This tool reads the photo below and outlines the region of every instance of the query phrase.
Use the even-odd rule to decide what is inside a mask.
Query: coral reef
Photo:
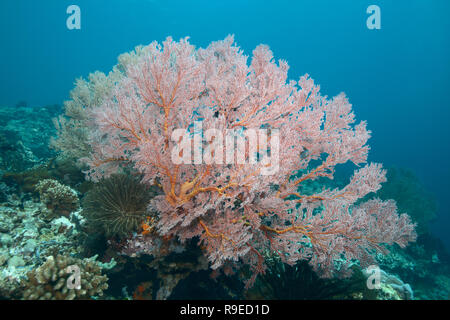
[[[297,82],[287,80],[287,62],[274,60],[267,46],[258,46],[249,60],[229,37],[204,49],[195,49],[185,38],[177,42],[169,38],[161,45],[156,42],[120,56],[118,63],[108,75],[96,71],[86,79],[78,79],[69,101],[64,102],[64,114],[54,118],[60,110],[58,106],[32,108],[21,102],[13,108],[0,107],[0,299],[383,299],[448,299],[450,295],[450,256],[440,242],[431,236],[427,227],[437,211],[435,201],[409,169],[390,168],[386,171],[378,164],[366,164],[369,133],[364,122],[357,124],[350,104],[343,93],[332,99],[322,96],[317,85],[306,75]],[[279,170],[272,175],[263,175],[264,165],[273,166],[274,162],[264,162],[265,144],[256,163],[235,164],[173,164],[171,150],[179,146],[169,133],[181,128],[193,136],[192,122],[202,119],[205,129],[215,128],[223,135],[227,129],[237,129],[242,135],[254,128],[268,130],[270,139],[279,130],[280,153]],[[370,264],[380,265],[381,287],[370,290],[366,285],[368,274],[364,267]],[[81,267],[81,290],[67,288],[69,264]],[[338,165],[348,162],[359,165],[351,179],[339,177]],[[419,233],[416,243],[402,248],[415,239],[414,221]],[[48,139],[56,133],[51,118],[56,126],[57,137],[53,138],[49,150]],[[212,141],[202,141],[206,151]],[[251,156],[243,151],[245,161]]]
[[[10,189],[5,183],[1,182],[0,185],[0,203],[3,203],[7,201],[8,200],[8,196],[10,193]]]
[[[65,217],[61,217],[50,222],[43,220],[47,209],[43,204],[30,201],[23,201],[19,200],[9,200],[6,206],[0,206],[0,298],[21,298],[23,287],[23,282],[27,277],[27,273],[41,264],[48,256],[59,254],[69,255],[76,254],[82,250],[79,246],[78,240],[79,234],[75,223]],[[71,214],[71,220],[76,220],[75,213]]]
[[[52,179],[57,180],[62,183],[68,185],[81,193],[85,192],[91,188],[92,183],[85,181],[84,176],[81,169],[77,166],[73,160],[61,156],[59,157],[51,158],[46,162],[21,172],[14,172],[8,171],[4,172],[0,180],[10,188],[16,189],[16,193],[28,193],[32,194],[37,193],[36,186],[41,180],[48,179]]]
[[[20,171],[26,168],[29,168],[39,163],[39,159],[35,156],[29,148],[22,143],[22,141],[17,141],[15,136],[15,132],[0,132],[0,148],[1,152],[0,163],[0,170],[5,171]],[[13,143],[10,141],[16,141]]]
[[[421,300],[436,299],[440,300],[447,299],[450,293],[449,279],[450,271],[450,255],[444,246],[435,238],[428,234],[425,234],[418,237],[418,241],[406,250],[401,250],[394,248],[389,255],[381,256],[376,257],[381,268],[387,272],[401,276],[402,280],[406,281],[411,284],[414,289],[414,297]]]
[[[205,49],[195,49],[186,38],[177,42],[168,37],[161,45],[155,42],[123,56],[110,75],[94,73],[88,82],[80,79],[71,95],[72,100],[65,104],[65,117],[60,118],[55,146],[69,156],[82,157],[81,162],[89,167],[87,177],[95,181],[132,168],[143,174],[143,181],[159,184],[164,193],[151,199],[150,208],[158,213],[156,231],[160,237],[173,237],[182,242],[198,237],[213,270],[232,263],[235,269],[250,265],[253,274],[248,282],[249,287],[266,268],[261,252],[268,249],[279,252],[283,262],[292,265],[299,260],[308,260],[312,268],[324,277],[348,276],[350,261],[358,260],[363,267],[374,261],[373,253],[387,251],[388,246],[395,243],[403,247],[415,239],[414,225],[406,214],[398,214],[395,202],[376,199],[356,204],[358,200],[380,189],[386,173],[379,164],[366,164],[369,148],[367,144],[370,135],[365,122],[356,123],[352,107],[343,93],[330,100],[319,93],[319,88],[307,74],[296,81],[287,81],[288,64],[284,61],[275,62],[268,46],[261,45],[254,49],[250,64],[231,36],[222,41],[213,42]],[[201,141],[207,161],[193,163],[188,160],[192,150],[180,150],[179,140],[171,138],[177,128],[190,137],[196,135],[194,121],[203,121],[205,129],[215,129],[214,138],[226,137],[229,130],[236,130],[249,145],[250,130],[262,130],[270,135],[271,146],[261,141],[255,145],[257,152],[241,149],[237,152],[244,161],[221,163],[217,158],[214,139]],[[302,193],[302,185],[319,178],[333,179],[336,166],[349,162],[361,166],[343,188],[325,188],[312,194]],[[180,163],[173,161],[174,154],[184,157]],[[344,260],[336,270],[337,260]]]
[[[65,216],[69,216],[71,212],[76,211],[79,207],[79,199],[76,191],[71,188],[60,183],[56,180],[50,179],[46,179],[41,181],[36,185],[36,189],[39,193],[41,202],[45,204],[50,211],[50,220],[55,216],[61,215]]]
[[[60,112],[60,106],[50,106],[35,108],[27,106],[23,104],[18,105],[11,107],[4,106],[0,107],[0,175],[3,171],[14,172],[19,172],[30,168],[38,164],[44,163],[49,158],[54,156],[54,152],[47,147],[51,136],[55,135],[55,129],[50,120]]]
[[[372,289],[377,291],[377,300],[414,300],[414,294],[412,289],[410,285],[405,283],[400,279],[396,276],[388,273],[381,269],[380,268],[379,273],[380,280],[379,287]],[[364,268],[363,272],[367,277],[373,274]]]
[[[108,289],[108,279],[106,275],[102,275],[102,267],[93,259],[78,259],[67,256],[57,255],[56,257],[52,256],[47,257],[45,263],[28,273],[28,280],[25,284],[25,289],[23,294],[23,298],[29,300],[63,300],[86,299],[97,296],[102,296],[104,290]],[[68,269],[71,265],[79,268],[80,284],[80,288],[70,288],[67,284],[68,279],[71,274]]]

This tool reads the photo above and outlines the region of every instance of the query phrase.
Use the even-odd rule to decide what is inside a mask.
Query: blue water
[[[295,79],[307,72],[321,85],[322,93],[332,96],[342,91],[346,92],[354,106],[358,119],[367,121],[372,132],[370,160],[413,169],[426,188],[436,195],[439,207],[439,218],[433,225],[433,231],[450,246],[450,187],[450,147],[450,20],[450,0],[375,0],[255,1],[235,0],[223,1],[65,0],[1,0],[0,5],[0,105],[14,105],[23,99],[33,106],[60,103],[66,99],[75,79],[96,70],[108,72],[115,63],[118,55],[132,49],[139,44],[147,44],[154,40],[163,41],[168,34],[176,38],[190,36],[193,44],[204,47],[213,40],[223,39],[227,34],[235,34],[235,41],[249,54],[258,43],[268,44],[278,58],[286,59],[291,66],[290,76]],[[67,30],[66,25],[66,8],[71,4],[77,4],[81,9],[81,30]],[[368,30],[366,8],[374,3],[381,8],[381,30]]]

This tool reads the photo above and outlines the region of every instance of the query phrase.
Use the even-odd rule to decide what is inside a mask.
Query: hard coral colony
[[[370,136],[364,121],[356,124],[352,107],[343,93],[331,99],[319,94],[319,88],[307,74],[296,81],[287,81],[288,65],[283,59],[276,63],[268,46],[261,45],[254,49],[250,64],[231,36],[221,41],[213,42],[205,49],[195,49],[186,38],[177,42],[168,37],[161,45],[156,42],[119,58],[120,63],[109,76],[93,74],[90,83],[79,81],[78,94],[85,100],[78,123],[60,119],[60,138],[54,143],[68,153],[72,151],[67,133],[70,127],[77,129],[77,138],[86,134],[89,144],[82,148],[88,155],[81,160],[90,167],[86,176],[95,181],[125,169],[137,169],[143,176],[143,183],[151,182],[160,185],[164,193],[153,198],[148,208],[159,213],[152,237],[172,237],[182,242],[198,236],[213,269],[224,267],[228,270],[248,265],[254,273],[246,284],[251,286],[257,275],[265,270],[263,252],[277,252],[283,262],[293,265],[299,260],[306,260],[322,276],[346,275],[352,262],[357,261],[364,267],[371,263],[373,254],[395,243],[402,247],[415,240],[414,226],[406,214],[398,214],[395,202],[376,199],[357,204],[357,200],[379,189],[385,180],[385,172],[380,164],[366,164],[355,171],[348,184],[344,188],[326,189],[314,194],[303,194],[300,187],[309,181],[321,178],[333,179],[336,165],[351,162],[358,166],[366,163],[369,149],[367,142]],[[263,158],[276,151],[258,142],[258,162],[249,161],[252,155],[246,150],[244,164],[173,163],[172,152],[178,143],[171,138],[172,131],[180,128],[193,137],[193,121],[201,121],[204,128],[213,128],[225,138],[227,130],[237,130],[244,136],[251,129],[265,129],[268,133],[279,131],[279,164],[273,175],[263,175],[262,171],[273,165]],[[204,142],[203,147],[214,156],[213,139]],[[138,235],[140,241],[150,235]]]

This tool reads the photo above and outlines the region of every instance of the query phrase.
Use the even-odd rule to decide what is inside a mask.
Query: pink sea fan
[[[379,164],[368,164],[356,170],[348,185],[340,189],[325,189],[315,194],[302,194],[300,186],[319,177],[333,179],[335,167],[349,161],[360,167],[366,162],[369,149],[367,142],[370,136],[365,122],[356,123],[352,107],[343,93],[330,100],[320,95],[319,88],[307,74],[296,81],[287,81],[288,64],[282,60],[276,62],[270,49],[264,45],[257,46],[249,60],[235,44],[233,36],[214,43],[205,49],[195,49],[185,37],[177,42],[168,37],[161,45],[155,42],[149,45],[135,61],[127,66],[124,78],[117,82],[111,96],[92,110],[90,141],[93,152],[86,161],[90,168],[88,176],[95,180],[115,172],[124,166],[133,167],[142,173],[145,181],[157,183],[165,194],[154,198],[150,206],[159,213],[158,232],[160,236],[171,236],[182,242],[198,236],[213,269],[219,268],[229,262],[248,264],[256,274],[264,271],[263,251],[277,252],[286,263],[293,264],[300,259],[308,259],[313,267],[323,275],[330,276],[336,273],[336,261],[345,257],[346,261],[357,260],[364,264],[373,252],[393,243],[403,246],[415,239],[414,227],[406,214],[398,215],[393,201],[373,200],[355,206],[357,200],[379,189],[385,180],[385,172]],[[189,135],[194,135],[193,123],[202,119],[204,129],[213,128],[226,137],[227,130],[237,130],[243,135],[251,129],[264,129],[272,135],[279,131],[279,168],[269,175],[262,174],[263,170],[276,164],[259,160],[255,164],[247,160],[244,164],[224,163],[173,163],[171,155],[178,142],[170,138],[175,129],[183,129]],[[274,147],[265,147],[258,141],[258,154],[274,152]],[[244,150],[240,155],[249,160],[252,155]],[[213,143],[206,140],[204,146]]]

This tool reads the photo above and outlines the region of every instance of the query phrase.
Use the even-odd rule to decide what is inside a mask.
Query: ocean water
[[[108,73],[116,63],[118,54],[131,51],[136,45],[145,45],[155,40],[160,42],[170,35],[176,40],[188,36],[196,47],[205,47],[212,41],[223,39],[232,33],[237,44],[248,54],[260,43],[268,44],[277,59],[285,59],[290,66],[289,79],[296,79],[307,72],[321,87],[321,93],[330,97],[345,92],[349,98],[358,120],[366,120],[371,131],[369,161],[380,162],[385,166],[409,169],[415,175],[425,191],[436,200],[436,218],[430,222],[430,231],[450,249],[450,94],[450,2],[446,0],[357,0],[276,1],[232,0],[227,1],[89,0],[48,0],[44,1],[24,0],[2,0],[0,4],[0,108],[14,106],[23,101],[30,108],[61,104],[68,99],[75,80],[97,70]],[[66,25],[68,5],[77,4],[81,10],[81,30],[69,30]],[[381,29],[369,29],[366,22],[369,16],[366,10],[370,5],[378,5],[381,11]],[[418,194],[411,201],[423,201]]]

